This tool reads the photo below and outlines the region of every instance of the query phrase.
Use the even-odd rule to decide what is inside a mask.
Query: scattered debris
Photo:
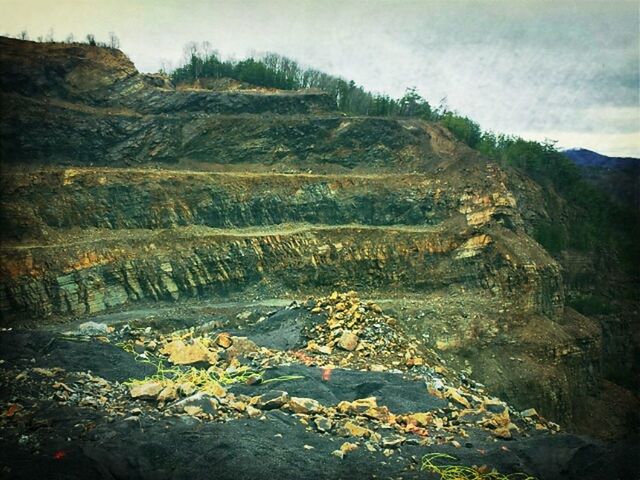
[[[128,326],[107,333],[109,341],[154,370],[152,375],[120,383],[109,381],[87,372],[67,372],[59,368],[28,367],[22,370],[6,369],[4,374],[15,384],[39,384],[38,388],[61,405],[73,405],[107,413],[112,422],[116,418],[139,423],[150,415],[181,416],[199,422],[226,422],[236,419],[267,421],[274,410],[293,417],[309,432],[332,438],[350,438],[331,454],[341,459],[361,446],[367,453],[391,457],[408,445],[448,445],[458,448],[468,444],[469,432],[484,432],[485,441],[509,440],[540,431],[555,433],[559,427],[539,416],[533,408],[517,414],[505,403],[487,396],[482,388],[462,379],[447,369],[436,353],[404,335],[393,318],[384,314],[381,308],[373,303],[360,301],[354,292],[334,293],[328,297],[308,301],[302,306],[294,304],[291,309],[306,309],[312,314],[324,314],[322,321],[309,324],[304,332],[307,347],[303,350],[277,350],[259,346],[248,338],[211,330],[199,334],[189,331],[164,335],[148,329],[132,329]],[[300,364],[319,368],[319,379],[330,387],[340,367],[380,375],[395,375],[423,384],[425,399],[436,397],[444,407],[399,414],[375,396],[364,396],[331,404],[322,403],[308,392],[308,396],[291,395],[279,385],[305,379],[302,375],[266,375],[271,367]],[[28,407],[14,402],[4,406],[0,421],[11,421],[26,414]],[[260,394],[248,395],[238,393],[235,386],[260,389]],[[19,442],[30,444],[32,436],[26,435]],[[313,446],[306,444],[300,448],[312,450]],[[270,383],[277,387],[269,391]],[[88,422],[84,429],[93,428]]]

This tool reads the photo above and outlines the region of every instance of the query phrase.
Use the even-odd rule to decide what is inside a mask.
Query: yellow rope
[[[524,473],[501,474],[495,470],[487,472],[478,467],[470,467],[462,465],[444,464],[436,464],[435,461],[458,461],[455,457],[442,453],[432,453],[424,456],[422,460],[422,470],[426,470],[439,475],[441,480],[536,480],[536,478]]]

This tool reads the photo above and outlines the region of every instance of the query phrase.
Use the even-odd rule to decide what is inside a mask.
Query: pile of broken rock
[[[533,409],[519,415],[505,403],[486,395],[482,386],[449,371],[435,352],[425,348],[402,332],[395,319],[387,315],[374,303],[361,301],[354,292],[342,293],[335,292],[328,297],[308,300],[304,305],[292,304],[290,310],[311,312],[313,318],[301,328],[307,343],[302,348],[283,351],[258,345],[247,337],[216,331],[195,336],[191,331],[175,333],[169,336],[142,334],[123,346],[132,351],[140,351],[139,360],[158,362],[157,375],[129,383],[131,399],[145,401],[140,406],[159,408],[169,414],[184,414],[194,416],[204,421],[228,421],[233,418],[252,417],[262,418],[265,411],[280,409],[293,415],[307,428],[320,434],[330,434],[353,439],[334,452],[339,457],[362,445],[369,450],[382,450],[389,456],[396,447],[408,442],[426,445],[447,442],[457,447],[469,443],[470,436],[482,431],[494,438],[508,439],[535,430],[558,431],[558,426],[539,417]],[[425,411],[395,412],[374,396],[339,401],[331,406],[313,397],[313,390],[306,397],[288,393],[304,377],[317,375],[325,383],[330,384],[341,370],[384,373],[422,384],[425,397],[440,399],[439,407]],[[267,378],[271,369],[297,364],[305,367],[301,374]]]
[[[308,436],[300,448],[311,451],[325,441],[332,446],[323,453],[346,461],[353,455],[372,455],[407,464],[403,468],[419,469],[419,461],[407,459],[405,452],[423,448],[447,448],[483,452],[488,444],[539,435],[555,435],[560,427],[543,419],[532,409],[521,413],[485,392],[484,387],[449,369],[438,355],[404,333],[395,320],[374,303],[361,301],[354,292],[334,293],[326,297],[293,304],[242,327],[228,323],[222,331],[219,322],[164,334],[149,327],[134,327],[132,323],[106,328],[89,324],[54,338],[19,333],[6,340],[6,346],[21,340],[28,343],[15,348],[16,358],[0,369],[0,380],[7,389],[1,407],[0,429],[19,439],[22,445],[38,453],[50,439],[45,429],[31,429],[35,422],[46,422],[52,405],[75,412],[81,409],[87,418],[74,420],[80,442],[98,423],[98,416],[108,423],[169,424],[175,421],[195,422],[201,425],[230,425],[234,422],[269,422],[286,417]],[[38,359],[20,358],[33,352],[51,352]],[[293,340],[281,349],[283,331]],[[78,360],[94,371],[78,371]]]

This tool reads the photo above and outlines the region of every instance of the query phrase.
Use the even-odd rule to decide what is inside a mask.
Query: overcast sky
[[[190,41],[208,41],[224,56],[242,57],[253,52],[273,51],[293,58],[302,63],[353,80],[371,90],[401,97],[406,86],[414,86],[434,106],[446,98],[447,106],[478,121],[483,128],[539,140],[553,139],[562,147],[585,147],[610,155],[640,157],[640,115],[639,94],[640,60],[639,7],[637,1],[535,0],[474,1],[388,0],[279,0],[273,1],[131,0],[0,0],[0,33],[15,35],[26,29],[32,40],[52,30],[56,40],[73,33],[77,39],[94,32],[98,40],[106,40],[109,31],[117,33],[122,47],[141,71],[157,71],[162,64],[177,66],[181,60],[184,45]]]

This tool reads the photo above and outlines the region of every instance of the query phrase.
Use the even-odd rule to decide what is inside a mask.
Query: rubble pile
[[[279,409],[289,412],[309,429],[320,433],[356,438],[355,445],[364,444],[368,450],[388,450],[406,443],[422,444],[449,443],[457,447],[468,443],[470,429],[485,431],[493,438],[510,439],[533,429],[557,432],[558,426],[541,418],[532,410],[522,416],[504,403],[487,395],[481,385],[449,371],[438,355],[407,336],[398,326],[397,320],[387,314],[375,303],[360,300],[354,291],[308,300],[302,305],[294,303],[288,309],[305,310],[327,318],[322,322],[311,322],[302,329],[307,340],[306,347],[300,350],[282,351],[258,346],[248,338],[217,331],[194,336],[192,330],[165,336],[146,331],[123,345],[129,351],[140,352],[138,358],[158,364],[158,373],[151,377],[129,383],[131,396],[136,399],[155,402],[158,408],[177,414],[192,415],[204,420],[228,421],[231,417],[260,418],[264,411]],[[298,364],[320,367],[323,382],[331,383],[331,372],[338,368],[404,375],[408,380],[423,382],[425,395],[445,400],[442,408],[397,414],[371,396],[327,406],[310,397],[289,396],[286,383],[298,380],[296,376],[266,379],[264,374],[271,366]],[[272,383],[275,388],[259,396],[230,391],[234,385],[263,385]]]
[[[407,336],[393,317],[386,315],[378,305],[360,300],[354,292],[342,293],[335,292],[328,297],[308,300],[304,305],[293,303],[287,309],[292,322],[304,319],[301,344],[287,351],[258,345],[252,339],[252,327],[269,325],[269,315],[247,326],[244,337],[220,328],[195,328],[163,334],[149,328],[133,328],[128,324],[116,328],[81,325],[75,332],[66,332],[59,341],[104,346],[134,357],[131,361],[149,373],[120,381],[103,377],[91,372],[39,367],[27,364],[0,369],[2,386],[10,386],[12,393],[0,407],[5,412],[0,418],[0,427],[20,431],[42,406],[42,402],[65,407],[75,407],[105,415],[107,422],[126,421],[138,423],[173,418],[184,418],[204,424],[211,422],[224,424],[242,419],[268,421],[274,411],[290,417],[309,433],[338,441],[331,455],[343,459],[358,451],[403,459],[403,448],[447,446],[454,449],[473,448],[491,442],[520,439],[537,433],[556,434],[558,426],[541,418],[533,408],[519,413],[505,403],[488,395],[482,386],[449,369],[438,355]],[[43,440],[36,434],[21,433],[24,445],[31,443],[35,452]],[[78,422],[79,439],[95,426],[92,420]],[[408,403],[400,405],[398,396],[407,395],[412,388],[414,398]],[[413,461],[407,468],[416,470],[421,463]],[[385,394],[386,385],[394,389]],[[299,448],[315,448],[305,444]]]
[[[304,304],[313,314],[323,314],[327,316],[327,320],[308,329],[306,333],[309,338],[306,350],[313,354],[328,355],[334,354],[341,366],[379,371],[424,365],[425,361],[423,354],[427,352],[415,342],[410,341],[397,326],[397,320],[384,314],[380,306],[372,302],[361,301],[355,292],[339,293],[334,291],[330,296],[315,300],[311,299]]]

